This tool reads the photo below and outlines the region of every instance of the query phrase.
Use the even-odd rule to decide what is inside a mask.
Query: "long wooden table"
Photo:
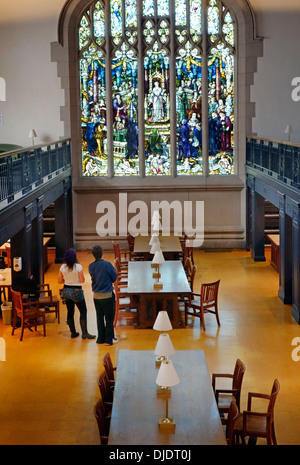
[[[179,320],[178,307],[178,296],[189,296],[191,290],[183,267],[181,261],[166,261],[160,265],[159,270],[161,276],[159,280],[163,285],[163,289],[159,290],[154,289],[154,283],[158,280],[153,277],[155,269],[151,267],[151,261],[130,261],[128,264],[128,284],[126,292],[132,296],[133,300],[137,303],[139,310],[139,328],[144,328],[153,327],[158,310],[164,310],[169,312],[171,321],[173,328],[181,327],[184,323]]]
[[[204,352],[195,350],[187,351],[176,351],[171,358],[181,383],[171,388],[171,396],[169,400],[169,416],[174,419],[176,424],[174,433],[160,433],[158,425],[159,418],[165,416],[165,399],[157,398],[157,387],[155,383],[158,371],[155,365],[155,358],[154,351],[138,351],[120,350],[118,355],[113,405],[109,437],[109,445],[222,445],[226,444],[225,437],[212,388]]]
[[[159,235],[159,240],[161,245],[161,249],[164,254],[166,260],[175,260],[179,258],[179,256],[182,252],[182,247],[178,236],[171,235],[167,236]],[[135,237],[134,244],[134,253],[139,255],[143,255],[145,260],[149,260],[153,257],[150,253],[151,246],[149,244],[151,237],[147,235],[148,236],[144,236],[140,235]]]

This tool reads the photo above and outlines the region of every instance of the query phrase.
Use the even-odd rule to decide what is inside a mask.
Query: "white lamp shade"
[[[286,134],[290,134],[291,132],[291,125],[287,125],[285,131]]]
[[[154,324],[153,329],[159,331],[168,331],[173,329],[172,326],[171,322],[168,315],[167,311],[159,311],[159,312],[156,319]]]
[[[159,386],[169,387],[174,386],[180,383],[180,380],[175,369],[173,364],[171,360],[166,360],[161,363],[156,380],[156,384]]]
[[[160,242],[159,239],[157,235],[152,235],[150,241],[149,240],[149,244],[151,247],[154,243],[158,243],[160,246]]]
[[[155,264],[161,264],[165,262],[164,256],[160,248],[159,250],[155,251],[155,254],[152,260],[152,263]]]
[[[155,355],[160,356],[169,356],[174,354],[175,350],[171,340],[169,334],[165,333],[161,333],[159,337],[155,350]]]
[[[29,133],[29,136],[28,137],[32,138],[37,137],[37,135],[34,129],[31,129]]]
[[[153,224],[154,221],[159,221],[160,217],[159,212],[158,210],[154,210],[152,215],[152,219],[151,223]]]
[[[150,252],[150,253],[154,255],[157,252],[161,250],[160,247],[160,243],[154,242],[151,247]]]

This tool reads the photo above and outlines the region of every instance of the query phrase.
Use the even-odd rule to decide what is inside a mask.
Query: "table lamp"
[[[156,384],[160,386],[164,386],[167,391],[171,387],[176,385],[180,383],[180,381],[172,362],[170,360],[162,361],[156,380]],[[159,419],[159,431],[167,433],[173,433],[175,430],[175,422],[173,418],[169,418],[168,413],[168,400],[170,396],[166,395],[166,416]]]
[[[160,250],[156,251],[154,256],[152,260],[152,264],[156,265],[156,272],[152,274],[154,278],[157,278],[157,282],[154,283],[154,288],[155,290],[159,290],[163,288],[163,284],[160,282],[159,281],[160,276],[159,269],[159,265],[165,262],[165,260],[162,251],[159,249]]]
[[[157,235],[153,235],[155,236],[151,236],[151,238],[149,242],[150,247],[151,246],[155,243],[161,244],[160,243],[159,239]]]
[[[160,242],[155,241],[151,246],[150,253],[150,254],[155,255],[156,252],[161,250]],[[157,266],[154,263],[155,267]]]
[[[32,139],[32,146],[34,146],[34,138],[37,137],[36,131],[33,129],[31,129],[29,133],[29,136],[28,137]]]
[[[168,356],[175,354],[175,350],[171,340],[169,334],[165,333],[160,334],[160,335],[155,348],[156,362],[156,367],[159,368],[161,364],[162,361],[167,360],[168,360]]]
[[[162,310],[161,312],[160,310],[156,318],[153,328],[155,330],[163,332],[165,331],[169,331],[173,329],[172,326],[171,322],[168,315],[167,311]]]

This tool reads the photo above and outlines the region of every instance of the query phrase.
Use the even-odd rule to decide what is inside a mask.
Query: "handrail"
[[[18,198],[31,192],[45,184],[71,167],[71,139],[67,138],[45,144],[6,152],[0,155],[0,210],[10,205]]]
[[[45,143],[43,144],[31,146],[26,147],[10,151],[1,153],[0,155],[0,159],[9,156],[18,154],[24,152],[31,152],[31,151],[45,147],[49,147],[55,145],[66,142],[71,141],[71,139],[69,138],[65,138],[63,139],[58,139],[60,140],[50,142],[46,144]]]
[[[274,139],[265,138],[256,136],[246,136],[246,139],[252,139],[265,142],[286,145],[298,147],[300,147],[300,143],[293,142]]]
[[[259,171],[265,175],[269,176],[276,180],[284,183],[289,186],[300,190],[300,144],[285,141],[281,141],[252,136],[246,136],[246,171],[248,166],[249,167]]]

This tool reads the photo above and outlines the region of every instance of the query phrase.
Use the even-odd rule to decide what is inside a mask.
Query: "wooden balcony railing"
[[[300,144],[268,139],[253,137],[246,137],[246,166],[254,168],[270,176],[275,179],[283,182],[288,185],[297,189],[300,189]]]
[[[45,145],[35,146],[23,149],[7,152],[0,155],[0,211],[21,196],[25,195],[44,184],[71,167],[71,160],[70,139],[64,139]]]

